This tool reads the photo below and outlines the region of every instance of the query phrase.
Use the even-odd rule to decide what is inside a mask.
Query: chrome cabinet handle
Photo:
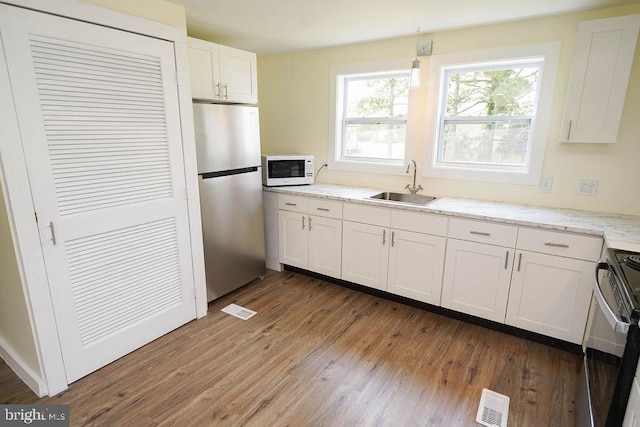
[[[509,251],[506,251],[506,255],[504,269],[507,269],[508,265],[509,255]]]
[[[313,218],[309,217],[308,230],[310,231],[312,228],[312,219]]]
[[[296,205],[298,204],[294,203],[285,202],[285,205],[288,206],[298,206]]]
[[[567,244],[558,243],[550,242],[545,242],[544,245],[546,246],[555,247],[568,248],[571,247]]]
[[[322,208],[318,207],[317,210],[320,211],[328,212],[331,210],[327,208]]]
[[[386,230],[383,230],[383,243],[382,241],[383,247],[386,243]]]
[[[472,230],[471,232],[470,230],[470,234],[480,235],[485,236],[490,236],[491,234],[487,232],[483,232],[477,231]]]
[[[220,82],[217,82],[216,85],[216,91],[215,96],[216,98],[220,98]]]
[[[521,269],[522,253],[520,253],[519,256],[518,262],[518,266],[517,271],[519,272]]]
[[[304,231],[305,227],[305,218],[306,217],[302,216],[302,228]]]
[[[52,239],[53,245],[57,245],[57,241],[55,232],[54,225],[52,221],[50,221],[50,227]]]
[[[395,243],[395,231],[392,231],[391,234],[391,246],[394,247]]]
[[[223,86],[225,90],[224,98],[227,99],[228,99],[228,85],[225,83]]]

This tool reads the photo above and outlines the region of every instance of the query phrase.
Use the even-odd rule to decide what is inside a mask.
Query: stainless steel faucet
[[[408,183],[405,187],[405,189],[408,189],[411,194],[417,194],[418,191],[423,190],[423,187],[419,184],[417,188],[416,186],[416,178],[417,166],[415,160],[411,160],[407,166],[406,173],[409,173],[410,167],[412,163],[413,165],[413,186],[410,186]]]

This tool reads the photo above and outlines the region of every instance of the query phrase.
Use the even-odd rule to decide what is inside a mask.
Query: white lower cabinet
[[[640,427],[640,389],[637,378],[634,379],[628,402],[622,426],[625,427]]]
[[[591,299],[594,262],[599,255],[602,243],[599,238],[521,228],[518,238],[518,248],[525,248],[539,251],[518,250],[516,254],[515,267],[512,277],[506,320],[507,324],[552,337],[578,344],[582,342]]]
[[[384,227],[348,221],[343,221],[343,264],[342,279],[359,284],[386,291],[389,252],[389,229]]]
[[[440,294],[446,242],[447,218],[440,216],[378,208],[361,205],[345,204],[344,218],[349,220],[343,222],[343,268],[342,279],[359,284],[436,305],[440,305]]]
[[[442,288],[441,305],[444,307],[494,321],[503,323],[505,318],[513,261],[514,249],[454,239],[448,239],[447,243],[446,258]]]
[[[445,255],[446,239],[440,236],[435,236],[401,230],[391,230],[391,245],[389,253],[389,261],[387,290],[392,293],[436,305],[440,305],[440,298]]]
[[[334,202],[327,202],[323,203],[311,202],[304,198],[280,195],[279,200],[279,206],[285,209],[279,210],[279,259],[281,263],[304,269],[337,278],[341,277],[342,249],[342,233],[341,204]],[[309,210],[322,212],[334,217],[326,217],[308,214]]]
[[[306,217],[305,215],[297,212],[279,211],[279,258],[281,263],[301,268],[308,269],[308,248],[309,236],[303,221]]]

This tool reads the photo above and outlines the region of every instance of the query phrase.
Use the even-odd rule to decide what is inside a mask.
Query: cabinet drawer
[[[286,210],[290,211],[303,213],[307,213],[308,209],[308,199],[304,197],[295,196],[283,194],[278,195],[278,206],[280,210]]]
[[[454,218],[450,220],[448,237],[463,240],[478,242],[507,247],[515,247],[518,233],[518,227],[479,221],[467,220]]]
[[[342,203],[323,199],[308,199],[308,213],[312,215],[322,216],[331,218],[340,219],[342,218]]]
[[[516,246],[520,249],[554,255],[591,261],[595,261],[600,257],[602,246],[602,239],[597,237],[527,228],[520,228]]]
[[[441,216],[397,210],[391,211],[391,227],[393,228],[427,234],[442,236],[446,236],[447,232],[448,218]]]
[[[345,203],[343,207],[343,219],[361,223],[376,225],[385,227],[389,227],[391,222],[391,209],[374,207],[367,205],[353,204]]]

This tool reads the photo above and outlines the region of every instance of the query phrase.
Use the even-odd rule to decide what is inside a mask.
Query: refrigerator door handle
[[[200,173],[199,175],[204,179],[214,178],[219,177],[235,175],[254,172],[258,170],[257,166],[253,167],[250,167],[235,169],[226,170],[213,172]]]

